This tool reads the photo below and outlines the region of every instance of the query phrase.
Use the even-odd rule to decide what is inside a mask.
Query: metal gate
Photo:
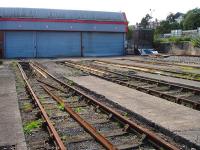
[[[7,33],[6,31],[5,46],[5,58],[20,58],[49,57],[70,57],[81,56],[81,36],[80,32],[42,32],[16,31],[8,31]]]
[[[9,32],[5,32],[5,47],[4,45],[5,49],[4,57],[9,58],[31,58],[35,57],[36,53],[35,38],[35,32],[17,31],[7,31]]]
[[[23,58],[46,57],[77,57],[82,55],[85,56],[120,56],[124,54],[124,33],[109,33],[87,32],[83,32],[81,37],[81,32],[49,32],[27,31],[6,31],[5,38],[5,53],[4,58]],[[82,47],[82,53],[81,50],[81,45]]]
[[[83,56],[120,56],[124,54],[124,34],[122,33],[105,33],[83,32],[82,35],[82,42]]]
[[[80,32],[37,32],[37,57],[70,57],[81,56],[81,39]]]

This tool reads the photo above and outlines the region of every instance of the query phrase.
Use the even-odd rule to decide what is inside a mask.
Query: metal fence
[[[179,37],[184,36],[193,37],[200,36],[200,27],[199,27],[195,30],[180,30],[182,29],[175,30],[171,30],[171,33],[169,33],[161,35],[161,37],[165,38],[172,37]]]

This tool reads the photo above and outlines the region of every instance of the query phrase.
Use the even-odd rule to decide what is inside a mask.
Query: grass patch
[[[193,39],[190,37],[170,37],[168,38],[155,38],[154,40],[154,44],[165,43],[173,43],[178,44],[184,42],[189,42]]]
[[[115,121],[115,125],[119,127],[121,127],[121,123],[117,121],[116,123]]]
[[[47,114],[50,116],[52,112],[52,110],[48,109],[50,110],[46,110]]]
[[[128,113],[126,111],[123,115],[124,117],[128,117]]]
[[[195,68],[187,66],[183,66],[182,68],[181,66],[181,69],[186,70],[195,70]]]
[[[16,61],[12,61],[11,65],[13,68],[17,67],[17,62]]]
[[[71,86],[75,85],[74,84],[74,82],[70,80],[69,79],[68,84]]]
[[[29,112],[32,111],[32,105],[30,103],[26,102],[25,102],[22,107],[22,108],[25,112]]]
[[[64,111],[65,110],[64,103],[60,104],[58,104],[58,108],[59,110]]]
[[[82,109],[81,107],[77,107],[76,109],[75,107],[75,112],[79,113],[83,110]]]
[[[23,128],[25,133],[25,134],[29,134],[32,133],[33,130],[36,129],[40,128],[42,124],[42,120],[40,119],[38,120],[36,120],[26,123]]]
[[[199,37],[193,38],[191,41],[192,45],[195,47],[196,47],[200,48],[200,35]]]
[[[45,96],[44,95],[40,95],[39,98],[40,101],[43,102],[45,101]]]
[[[174,76],[176,77],[188,79],[195,80],[200,80],[200,75],[198,74],[178,74]]]
[[[65,141],[66,141],[70,138],[68,136],[64,135],[60,137],[62,138],[61,139]]]

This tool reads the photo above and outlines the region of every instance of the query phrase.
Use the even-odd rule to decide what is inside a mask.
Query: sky
[[[198,7],[200,8],[200,0],[146,0],[0,0],[0,7],[18,7],[39,8],[46,8],[61,9],[82,10],[108,11],[117,12],[125,12],[130,25],[134,25],[136,22],[140,22],[142,18],[143,17],[148,13],[159,20],[161,20],[165,19],[167,15],[171,12],[173,13],[180,12],[186,13],[189,10]]]

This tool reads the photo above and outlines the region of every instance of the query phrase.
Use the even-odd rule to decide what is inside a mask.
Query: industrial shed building
[[[124,54],[124,50],[125,34],[127,30],[127,22],[125,14],[120,12],[105,12],[89,11],[67,10],[43,9],[21,8],[0,8],[0,53],[1,57],[6,58],[32,58],[55,57],[70,57],[93,56],[119,56]]]

